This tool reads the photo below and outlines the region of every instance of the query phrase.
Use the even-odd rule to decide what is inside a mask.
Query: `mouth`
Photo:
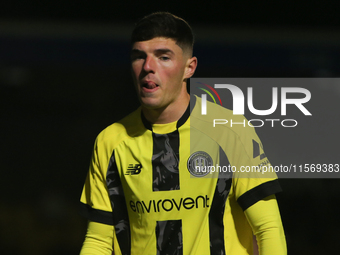
[[[141,83],[142,87],[141,85],[143,91],[146,93],[151,93],[156,91],[157,89],[158,91],[159,85],[158,86],[155,82],[151,81],[145,81]]]

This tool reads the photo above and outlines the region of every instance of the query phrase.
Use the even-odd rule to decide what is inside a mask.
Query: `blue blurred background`
[[[48,1],[25,1],[16,0],[0,3],[0,109],[1,117],[0,240],[1,254],[26,255],[75,254],[79,252],[86,230],[86,220],[78,215],[78,202],[87,171],[95,137],[104,128],[138,107],[130,75],[129,58],[129,36],[136,20],[154,11],[169,11],[184,18],[192,25],[196,38],[194,53],[198,58],[199,64],[195,77],[340,77],[340,5],[338,1],[209,1],[205,3],[173,1],[162,3],[154,1]],[[278,196],[287,238],[289,254],[338,254],[340,179],[283,179],[281,183],[285,192]],[[288,163],[293,155],[295,162],[310,163],[316,158],[325,163],[339,163],[339,107],[340,85],[314,87],[310,106],[316,116],[299,136],[291,132],[279,137],[275,128],[258,130],[268,156],[273,164]],[[292,146],[297,148],[292,156]],[[330,110],[327,114],[323,109]]]

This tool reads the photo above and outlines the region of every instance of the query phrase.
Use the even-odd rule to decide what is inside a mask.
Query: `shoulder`
[[[195,106],[193,109],[190,122],[191,129],[195,129],[197,137],[193,139],[198,139],[202,136],[208,136],[218,144],[225,152],[231,162],[240,162],[245,163],[245,161],[253,160],[254,154],[254,145],[257,150],[257,146],[262,148],[262,144],[255,130],[255,128],[248,124],[248,120],[242,115],[234,115],[232,110],[228,109],[216,104],[207,101],[207,115],[201,115],[201,99],[197,98]]]
[[[201,98],[197,97],[195,106],[193,109],[191,117],[191,126],[195,128],[199,128],[207,134],[211,134],[211,136],[219,137],[223,133],[225,137],[226,133],[232,136],[241,140],[248,139],[249,136],[257,138],[255,130],[248,122],[244,115],[234,115],[232,110],[228,109],[216,104],[207,101],[207,114],[202,116],[201,111]]]
[[[105,145],[109,144],[114,147],[115,147],[121,142],[126,139],[133,137],[144,131],[144,127],[141,120],[141,109],[139,108],[119,121],[112,124],[101,131],[97,137],[96,142],[97,146],[100,145]]]

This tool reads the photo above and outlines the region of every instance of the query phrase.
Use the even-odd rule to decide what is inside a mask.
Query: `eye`
[[[167,61],[171,59],[167,56],[162,56],[161,55],[160,60],[165,61]]]
[[[139,54],[135,54],[131,55],[131,61],[140,60],[138,59],[143,59],[143,56]]]
[[[131,57],[131,61],[137,61],[135,60],[145,59],[146,57],[146,53],[142,51],[138,50],[132,50],[130,57]]]

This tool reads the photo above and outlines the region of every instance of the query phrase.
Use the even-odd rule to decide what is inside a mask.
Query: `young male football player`
[[[261,144],[253,128],[237,129],[223,128],[214,132],[210,132],[203,117],[196,113],[200,108],[200,98],[194,98],[189,105],[190,97],[187,91],[186,82],[194,73],[197,66],[197,58],[193,56],[193,35],[190,27],[184,20],[169,13],[154,13],[138,21],[132,35],[131,63],[134,81],[141,107],[120,121],[108,127],[99,134],[96,140],[90,167],[81,198],[83,212],[89,221],[87,234],[80,255],[91,254],[151,254],[155,255],[176,254],[192,255],[253,254],[252,234],[256,235],[261,255],[277,255],[286,254],[285,239],[275,195],[280,189],[276,178],[245,178],[235,175],[215,175],[209,179],[205,174],[198,174],[194,168],[204,161],[204,165],[230,165],[239,167],[243,165],[260,165],[264,157],[253,157],[253,143]],[[230,114],[226,109],[216,106],[212,106],[217,111]],[[190,121],[194,121],[195,125],[190,127]]]

